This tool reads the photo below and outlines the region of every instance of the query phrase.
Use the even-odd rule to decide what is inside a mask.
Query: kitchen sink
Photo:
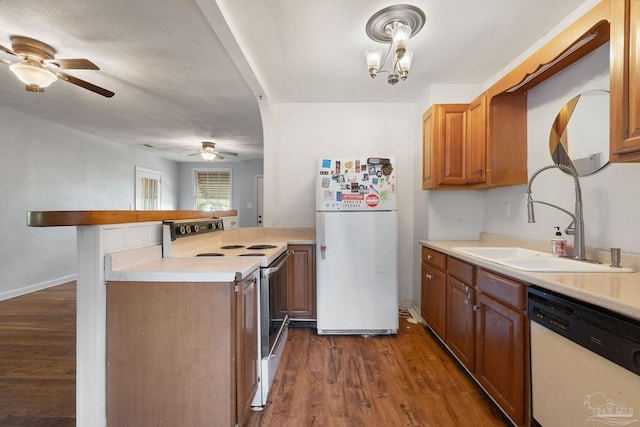
[[[524,271],[539,272],[610,272],[632,272],[633,270],[629,268],[618,268],[607,265],[575,260],[571,258],[557,257],[545,252],[516,247],[454,247],[453,249],[465,254],[508,267]]]

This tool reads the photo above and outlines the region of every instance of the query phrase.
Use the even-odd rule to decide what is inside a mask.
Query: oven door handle
[[[264,269],[263,273],[265,277],[269,277],[273,274],[280,270],[284,264],[288,261],[288,259],[294,252],[290,250],[286,250],[286,256],[282,258],[282,259],[276,266]]]

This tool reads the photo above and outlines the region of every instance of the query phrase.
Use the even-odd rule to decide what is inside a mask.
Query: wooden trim
[[[27,225],[31,227],[74,226],[98,225],[141,222],[186,219],[237,216],[237,210],[223,211],[166,210],[149,211],[123,210],[103,210],[101,211],[29,211],[27,214]]]
[[[592,51],[609,41],[611,15],[610,0],[602,0],[601,2],[521,63],[487,90],[489,99],[522,83],[529,76],[547,64],[551,64],[587,35],[594,31],[598,32],[597,36],[591,41],[580,47],[545,70],[517,90],[517,92],[524,92],[565,68]]]

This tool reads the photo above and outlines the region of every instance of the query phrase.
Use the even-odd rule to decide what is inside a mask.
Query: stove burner
[[[248,257],[255,256],[255,257],[260,256],[265,256],[265,254],[261,253],[243,253],[245,254],[240,254],[237,256],[244,256]]]
[[[196,255],[199,257],[214,257],[223,256],[225,255],[221,253],[211,252],[209,253],[200,253]]]
[[[258,244],[248,247],[247,249],[255,250],[264,249],[272,249],[277,247],[275,245],[267,244]]]
[[[234,245],[230,245],[222,246],[221,249],[238,249],[243,248],[246,246],[235,244]]]

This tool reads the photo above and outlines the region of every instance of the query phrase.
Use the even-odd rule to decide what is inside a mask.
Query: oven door
[[[288,325],[287,297],[289,277],[288,276],[288,264],[289,258],[293,252],[287,250],[268,267],[261,269],[261,352],[262,358],[273,357],[277,353],[281,344],[280,341],[284,335],[283,332]]]

